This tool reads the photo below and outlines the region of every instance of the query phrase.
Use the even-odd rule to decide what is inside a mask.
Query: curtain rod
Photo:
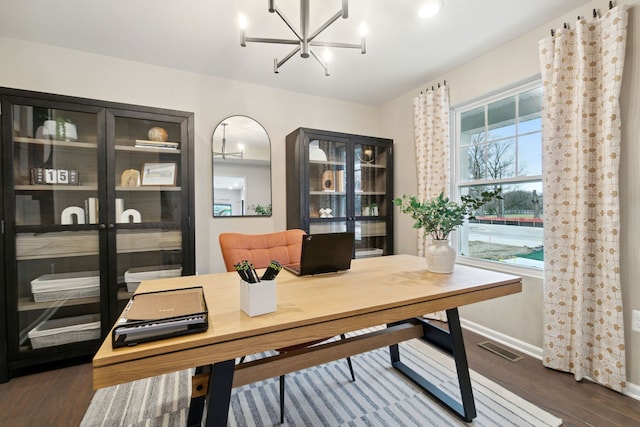
[[[592,12],[593,19],[594,18],[600,18],[600,15],[598,11],[594,8]],[[614,6],[613,1],[608,1],[608,6],[609,10],[613,9]],[[562,25],[564,29],[569,29],[569,26],[566,22]],[[555,36],[555,29],[552,28],[550,31],[552,37]],[[578,21],[581,20],[581,16],[578,16],[577,19]]]
[[[428,92],[429,90],[434,91],[436,87],[434,86],[432,86],[431,89],[428,88],[424,91]],[[445,86],[447,85],[446,80],[444,80],[442,85]],[[437,88],[441,88],[441,84],[439,83],[437,83]],[[420,91],[420,94],[423,94],[423,91]]]

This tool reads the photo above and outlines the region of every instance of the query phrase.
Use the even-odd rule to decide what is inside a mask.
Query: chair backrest
[[[306,234],[303,230],[297,229],[264,234],[221,233],[219,236],[219,242],[225,265],[227,271],[235,271],[234,264],[246,259],[257,268],[266,268],[272,260],[276,260],[283,265],[296,264],[300,263],[302,240],[302,236]]]

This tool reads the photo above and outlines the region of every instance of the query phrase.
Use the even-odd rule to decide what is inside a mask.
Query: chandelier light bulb
[[[332,58],[332,53],[329,48],[325,48],[323,54],[323,60],[328,63],[329,62],[331,62]]]
[[[418,11],[418,15],[422,18],[427,19],[432,17],[438,14],[443,8],[443,0],[429,0],[420,7]]]
[[[359,33],[360,37],[366,37],[368,33],[368,27],[366,23],[367,22],[362,22],[359,27]]]
[[[238,143],[237,145],[237,149],[241,151],[243,151],[245,147],[246,146],[242,143]]]
[[[241,30],[245,30],[247,29],[248,21],[246,15],[245,15],[242,13],[241,12],[238,16],[238,25]]]

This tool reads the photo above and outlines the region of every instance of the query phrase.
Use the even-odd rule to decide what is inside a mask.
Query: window
[[[453,109],[455,140],[453,158],[455,162],[454,190],[459,195],[471,194],[487,189],[502,188],[503,200],[495,200],[481,208],[476,214],[476,218],[463,226],[457,234],[459,255],[469,257],[537,268],[543,268],[543,215],[541,123],[541,110],[542,90],[540,79]]]

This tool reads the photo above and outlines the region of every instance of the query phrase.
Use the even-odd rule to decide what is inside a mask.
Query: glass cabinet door
[[[309,169],[308,175],[309,219],[310,223],[309,228],[310,233],[323,233],[347,231],[347,222],[349,218],[348,191],[351,184],[347,167],[348,141],[343,141],[311,138],[308,145]]]
[[[13,171],[5,173],[5,180],[13,184],[6,187],[8,203],[5,207],[9,239],[16,238],[7,246],[6,261],[16,263],[7,269],[8,324],[17,326],[8,329],[10,354],[14,354],[96,340],[101,337],[101,267],[99,253],[99,201],[101,192],[98,177],[99,150],[98,135],[99,110],[86,107],[75,109],[67,104],[32,104],[26,101],[11,105],[11,143],[5,147],[5,154],[13,156]]]
[[[355,258],[393,254],[393,139],[382,138],[303,128],[298,128],[286,136],[287,194],[287,228],[300,228],[310,233],[355,232]]]
[[[115,240],[110,240],[111,245],[115,244],[116,253],[115,274],[117,278],[116,290],[118,304],[115,315],[120,312],[141,281],[151,279],[182,275],[183,253],[183,215],[184,201],[182,171],[186,168],[182,163],[183,142],[186,148],[186,127],[184,119],[161,120],[155,115],[117,113],[108,117],[108,139],[114,141],[115,162],[109,162],[108,178],[113,180],[113,209],[110,213],[109,226],[116,230]]]
[[[389,146],[378,145],[366,143],[354,143],[353,169],[354,173],[354,200],[355,222],[355,258],[387,255],[387,215],[392,207],[392,201],[387,198],[388,191],[387,184],[388,180],[387,163]]]

